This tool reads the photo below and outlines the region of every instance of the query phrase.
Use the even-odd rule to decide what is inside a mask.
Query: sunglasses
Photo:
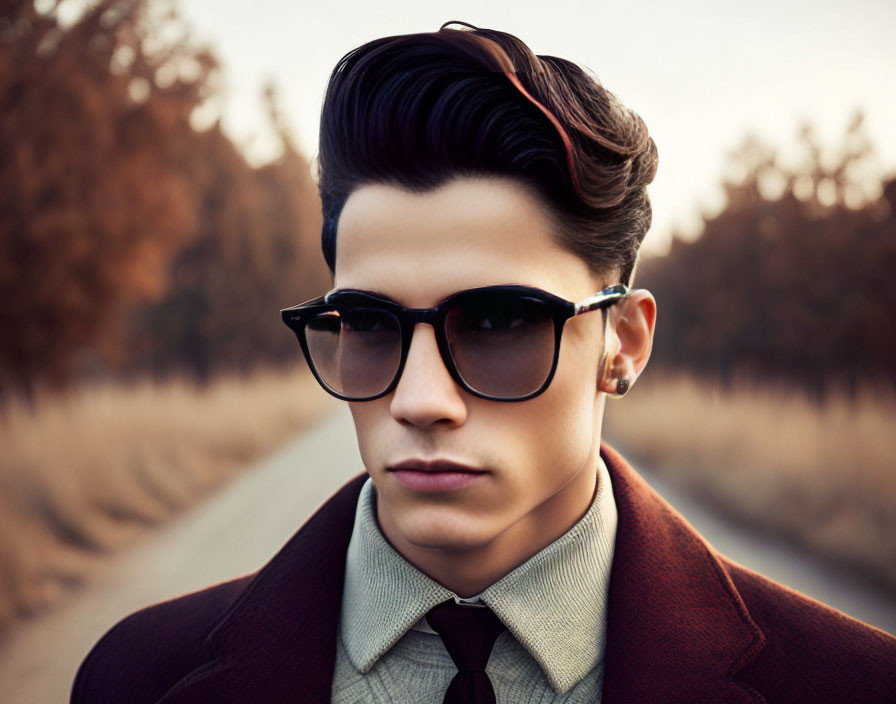
[[[421,309],[407,308],[387,298],[362,290],[336,289],[320,297],[280,311],[284,323],[295,333],[312,373],[324,389],[335,397],[349,401],[370,401],[388,394],[397,386],[410,348],[414,328],[419,322],[432,325],[443,362],[454,381],[467,392],[484,399],[507,402],[528,400],[544,392],[553,378],[557,365],[562,331],[567,319],[595,310],[604,310],[632,293],[624,284],[616,284],[576,303],[534,287],[519,285],[497,285],[463,290],[451,295],[432,308]]]

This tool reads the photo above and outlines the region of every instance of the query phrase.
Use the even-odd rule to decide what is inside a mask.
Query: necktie
[[[485,669],[495,642],[505,627],[489,607],[457,604],[453,598],[438,605],[427,613],[426,618],[431,627],[441,636],[446,649],[459,670],[450,683],[443,699],[443,704],[496,704],[495,692]]]

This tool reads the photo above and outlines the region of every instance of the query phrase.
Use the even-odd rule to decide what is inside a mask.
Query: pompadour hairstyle
[[[651,223],[651,208],[646,189],[657,171],[657,150],[643,121],[579,66],[562,58],[536,55],[514,35],[450,21],[437,32],[400,35],[373,40],[345,54],[331,74],[321,114],[318,179],[323,211],[322,252],[332,272],[335,268],[337,224],[343,207],[352,190],[366,183],[386,183],[423,193],[459,176],[495,175],[514,178],[533,188],[548,204],[559,244],[583,259],[598,276],[617,270],[619,282],[630,282],[639,247]],[[461,24],[470,29],[448,29],[449,24]]]

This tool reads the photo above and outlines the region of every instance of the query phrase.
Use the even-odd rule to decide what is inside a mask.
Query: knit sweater
[[[486,670],[494,687],[498,703],[599,702],[603,678],[607,594],[617,525],[617,513],[607,467],[600,461],[597,488],[588,512],[562,536],[470,600],[486,603],[508,628],[495,642]],[[385,702],[440,702],[457,670],[438,635],[426,623],[425,612],[448,598],[461,598],[413,566],[391,547],[381,532],[376,517],[376,491],[369,477],[360,492],[348,553],[331,701],[339,704]]]

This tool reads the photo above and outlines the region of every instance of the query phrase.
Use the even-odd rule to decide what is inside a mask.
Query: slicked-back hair
[[[555,56],[536,56],[519,38],[506,33],[451,21],[435,32],[400,35],[373,40],[345,54],[331,74],[322,110],[318,162],[318,179],[323,211],[322,250],[329,268],[335,272],[336,235],[340,213],[350,193],[363,184],[384,183],[423,193],[461,176],[509,176],[533,188],[546,204],[559,244],[584,260],[596,275],[617,274],[616,280],[629,284],[639,247],[651,223],[651,208],[646,188],[656,173],[657,151],[643,121],[580,66]],[[470,29],[453,29],[449,24],[462,24]]]

